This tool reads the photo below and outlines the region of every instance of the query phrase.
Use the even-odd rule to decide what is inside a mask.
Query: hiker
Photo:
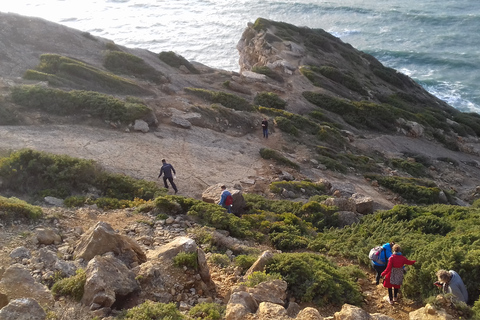
[[[381,276],[385,277],[383,284],[384,287],[388,288],[389,301],[390,305],[397,301],[397,295],[400,288],[403,282],[404,272],[404,265],[412,265],[417,261],[413,260],[409,260],[401,254],[401,247],[397,244],[395,244],[392,249],[393,251],[392,256],[388,259],[388,263],[386,269],[382,272]],[[392,287],[393,289],[393,296],[392,293]]]
[[[176,194],[177,194],[178,190],[173,180],[174,179],[176,174],[175,170],[171,164],[167,163],[165,159],[162,159],[162,165],[159,176],[157,177],[159,178],[163,175],[163,180],[165,188],[169,188],[167,183],[167,179],[169,181]],[[173,176],[172,174],[173,171]]]
[[[382,251],[379,255],[379,260],[381,261],[377,262],[372,260],[372,265],[376,272],[376,285],[378,285],[381,277],[382,272],[386,269],[388,261],[388,260],[392,254],[392,249],[395,243],[393,242],[389,242],[391,243],[386,243],[382,246],[383,250]]]
[[[225,210],[226,208],[228,213],[231,213],[232,203],[233,205],[233,199],[231,193],[227,190],[225,185],[222,185],[221,188],[222,191],[220,200],[218,204],[225,208]]]
[[[454,295],[458,300],[467,303],[468,299],[468,293],[466,287],[458,273],[452,270],[447,271],[442,269],[442,270],[437,271],[436,275],[438,279],[438,281],[434,283],[437,287],[442,287],[444,293],[450,293]]]
[[[263,136],[264,138],[268,138],[268,121],[265,117],[261,123],[263,131]]]

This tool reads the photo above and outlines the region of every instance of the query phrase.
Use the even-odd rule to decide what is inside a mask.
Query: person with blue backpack
[[[225,210],[226,208],[228,213],[232,213],[231,211],[233,203],[233,198],[231,193],[227,190],[225,185],[222,185],[221,187],[222,191],[220,200],[218,204],[225,208]]]
[[[376,285],[378,285],[381,277],[382,272],[383,273],[387,266],[388,260],[392,254],[392,249],[395,243],[393,242],[389,242],[391,243],[386,243],[381,246],[379,250],[375,253],[375,259],[370,256],[372,267],[375,269],[376,273]],[[373,250],[377,248],[372,249]]]

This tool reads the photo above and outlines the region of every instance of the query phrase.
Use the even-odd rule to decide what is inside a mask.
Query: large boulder
[[[292,319],[287,315],[287,313],[286,309],[282,306],[274,303],[268,302],[263,302],[259,304],[259,307],[257,313],[257,318],[263,320],[288,320]]]
[[[38,241],[38,244],[42,244],[47,245],[54,244],[58,245],[62,242],[62,238],[61,237],[56,231],[49,228],[39,228],[35,230],[36,237]]]
[[[409,313],[409,320],[451,320],[452,316],[448,315],[446,311],[443,309],[438,309],[431,305],[432,304],[428,304],[424,307],[416,310]]]
[[[0,292],[3,292],[7,296],[10,301],[15,299],[26,298],[30,298],[34,299],[43,305],[53,306],[54,301],[53,297],[47,287],[35,281],[35,280],[28,270],[26,270],[21,264],[14,264],[7,269],[0,280]]]
[[[259,257],[254,263],[246,272],[243,279],[247,279],[249,275],[257,271],[264,271],[265,267],[269,261],[273,258],[273,252],[266,250]]]
[[[355,202],[356,211],[359,213],[364,215],[373,213],[373,206],[374,202],[372,198],[370,197],[365,196],[361,194],[356,193],[351,196],[351,199]]]
[[[341,311],[334,313],[334,320],[395,320],[387,316],[381,314],[377,314],[371,315],[366,311],[358,307],[348,304],[343,304]]]
[[[0,311],[0,320],[46,320],[46,313],[36,300],[31,298],[19,298],[11,301],[7,306],[3,307]]]
[[[89,261],[98,255],[102,255],[108,252],[112,252],[119,259],[124,262],[127,267],[134,267],[145,262],[147,258],[145,254],[137,243],[132,239],[126,236],[116,233],[114,229],[106,222],[98,222],[98,223],[86,232],[85,232],[77,243],[74,252],[74,256],[77,258],[82,258],[86,261]]]
[[[285,304],[286,297],[287,283],[283,280],[273,280],[271,281],[263,282],[259,284],[253,288],[249,288],[248,291],[250,293],[257,303],[267,302],[281,305]]]
[[[154,250],[148,251],[148,261],[135,269],[142,291],[142,298],[163,302],[171,302],[177,296],[192,289],[198,292],[206,293],[215,290],[215,284],[212,280],[204,252],[196,244],[194,240],[187,237],[177,237],[171,242]],[[197,253],[198,270],[185,270],[174,265],[174,259],[180,252],[191,253]]]
[[[81,302],[92,309],[99,309],[104,307],[108,308],[112,306],[115,301],[120,297],[125,297],[129,294],[139,289],[134,272],[127,268],[123,262],[110,254],[103,256],[97,256],[90,260],[85,271],[86,273],[86,282],[84,288],[84,294]]]

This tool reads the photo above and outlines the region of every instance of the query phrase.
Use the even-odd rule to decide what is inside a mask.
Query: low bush
[[[189,310],[188,314],[192,320],[220,320],[224,318],[225,312],[225,306],[220,305],[216,303],[199,303]]]
[[[364,301],[359,286],[356,281],[356,277],[352,278],[350,272],[340,272],[341,268],[323,256],[312,253],[283,253],[274,255],[273,259],[267,264],[266,269],[267,274],[273,273],[277,273],[281,275],[283,280],[287,282],[289,291],[300,301],[305,302],[312,302],[320,306],[332,304],[339,306],[347,303],[359,306]]]
[[[73,298],[75,301],[79,301],[82,299],[84,292],[84,288],[86,281],[86,272],[82,269],[77,269],[76,274],[73,276],[66,278],[60,280],[55,283],[52,288],[52,293],[56,296],[65,296]]]
[[[281,155],[276,151],[271,149],[265,148],[261,148],[260,151],[260,156],[264,159],[271,159],[275,160],[278,164],[286,165],[287,166],[298,170],[300,167],[298,164],[292,161]]]
[[[184,89],[187,93],[191,93],[208,101],[214,103],[219,103],[225,107],[240,111],[254,111],[253,106],[246,100],[236,95],[219,91],[214,91],[198,88],[190,88],[188,87]]]
[[[278,82],[283,83],[284,81],[283,77],[279,74],[268,67],[266,66],[254,66],[251,71],[257,73],[265,75],[270,78]]]
[[[370,174],[366,174],[365,177],[373,180],[377,180],[380,185],[385,187],[398,194],[408,201],[411,201],[417,204],[431,204],[439,202],[439,195],[441,190],[434,183],[430,181],[414,178],[406,178],[394,176],[385,176]]]
[[[66,198],[74,194],[80,194],[86,192],[91,188],[97,189],[103,197],[132,201],[136,198],[148,200],[165,193],[163,189],[158,188],[155,182],[135,179],[125,175],[107,173],[100,169],[94,161],[75,158],[64,155],[56,155],[25,149],[11,153],[8,157],[0,158],[0,176],[3,182],[2,189],[43,197],[49,195],[62,198]]]
[[[415,162],[410,161],[397,158],[393,158],[388,161],[388,163],[390,163],[392,167],[399,169],[415,177],[421,177],[428,176],[425,166],[421,163]]]
[[[160,52],[159,55],[159,59],[161,60],[170,66],[176,68],[178,68],[183,65],[185,67],[192,73],[195,74],[199,74],[200,72],[186,59],[182,56],[172,51],[167,51],[169,52]]]
[[[246,271],[247,270],[254,264],[257,259],[257,257],[252,255],[248,255],[242,254],[243,255],[239,255],[234,258],[234,264],[239,267]]]
[[[279,109],[283,109],[287,106],[287,102],[279,97],[277,94],[270,92],[258,92],[254,99],[254,104],[268,108]]]
[[[12,88],[11,97],[13,102],[22,106],[29,108],[42,110],[46,112],[61,115],[69,115],[74,114],[87,113],[95,117],[110,121],[131,122],[152,112],[144,103],[123,101],[114,97],[93,91],[78,91],[80,90],[65,91],[58,89],[46,88],[41,86],[23,85]]]
[[[180,267],[185,267],[196,270],[198,269],[198,256],[197,252],[190,253],[186,252],[180,252],[174,257],[173,261],[175,266]]]
[[[7,219],[26,219],[28,220],[41,218],[43,214],[42,208],[37,206],[31,205],[24,201],[14,197],[8,198],[0,196],[0,217],[2,220]]]
[[[166,82],[165,78],[162,73],[156,70],[145,62],[144,60],[138,57],[131,54],[116,50],[107,50],[104,57],[104,62],[103,64],[105,68],[115,73],[129,75],[133,75],[133,76],[151,81],[157,84],[160,84]]]
[[[70,208],[77,207],[81,207],[86,203],[87,199],[87,197],[85,196],[69,196],[63,202],[66,207]]]
[[[230,259],[226,254],[214,253],[208,257],[208,261],[211,263],[223,268],[224,268],[230,265],[231,263]]]
[[[49,85],[60,87],[68,86],[79,89],[92,89],[109,92],[127,94],[152,94],[138,85],[133,81],[124,78],[99,69],[79,60],[54,54],[44,54],[40,56],[40,64],[33,70],[29,70],[24,74],[24,78],[33,80],[48,81]]]
[[[246,281],[244,284],[248,287],[254,287],[263,282],[266,282],[274,280],[282,280],[282,276],[280,274],[276,273],[270,273],[268,274],[264,271],[256,271],[254,272],[248,276]]]
[[[175,303],[167,303],[169,304],[155,302],[148,300],[143,303],[128,310],[119,316],[119,319],[124,320],[157,320],[161,319],[172,320],[185,320],[185,318],[176,307]]]

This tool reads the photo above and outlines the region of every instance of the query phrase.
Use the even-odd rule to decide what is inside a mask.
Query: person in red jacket
[[[388,262],[386,269],[382,272],[381,276],[386,278],[385,279],[382,285],[388,289],[389,299],[389,303],[392,304],[397,301],[397,295],[400,288],[403,282],[404,270],[404,265],[412,265],[417,261],[413,260],[409,260],[401,254],[401,247],[397,244],[395,244],[392,249],[393,253]],[[391,292],[393,287],[393,293]]]

